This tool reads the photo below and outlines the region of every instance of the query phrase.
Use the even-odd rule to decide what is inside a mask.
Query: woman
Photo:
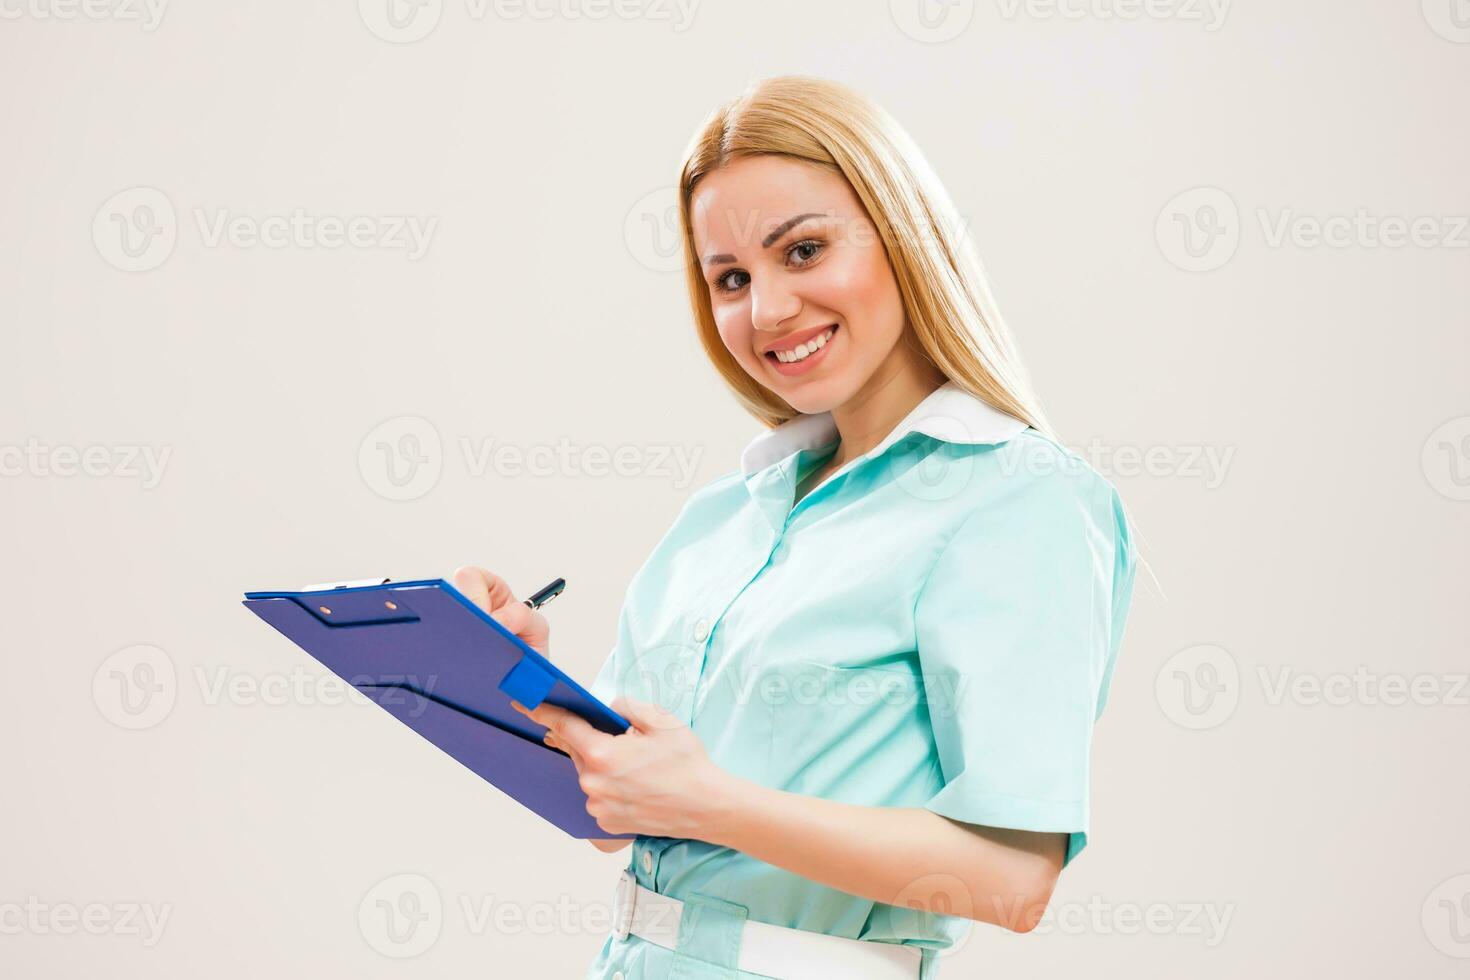
[[[766,425],[733,470],[695,492],[628,587],[614,649],[591,689],[633,723],[615,738],[550,705],[527,712],[576,763],[591,813],[609,834],[637,835],[618,891],[614,929],[587,975],[601,979],[935,977],[938,956],[979,920],[1024,933],[1045,909],[1060,871],[1086,845],[1090,732],[1105,698],[1132,593],[1135,559],[1124,511],[1114,487],[1052,438],[951,202],[915,147],[887,114],[842,86],[810,78],[768,78],[713,114],[693,139],[682,168],[680,201],[690,293],[704,349],[743,405]],[[454,583],[539,651],[547,651],[547,624],[490,571],[462,568]],[[629,845],[627,839],[592,842],[606,852]]]

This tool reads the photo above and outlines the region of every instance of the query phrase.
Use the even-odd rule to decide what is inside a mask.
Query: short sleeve
[[[916,640],[944,785],[924,806],[953,820],[994,827],[1068,833],[1067,864],[1087,845],[1089,766],[1093,727],[1105,702],[1131,598],[1135,563],[1126,514],[1116,490],[1093,470],[1029,476],[976,508],[947,542],[927,577],[915,604]]]

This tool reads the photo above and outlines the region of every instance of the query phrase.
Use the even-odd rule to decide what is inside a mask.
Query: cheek
[[[902,301],[891,269],[881,246],[849,252],[842,262],[835,263],[825,284],[832,307],[852,321],[866,334],[875,338],[900,333],[902,325]]]
[[[752,326],[749,319],[739,307],[731,306],[723,309],[715,308],[713,313],[718,333],[726,347],[737,357],[741,357],[751,347]]]

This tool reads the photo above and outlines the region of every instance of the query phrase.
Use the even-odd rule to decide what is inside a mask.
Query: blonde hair
[[[859,197],[885,248],[912,332],[924,354],[946,378],[1002,411],[1024,421],[1055,440],[1010,333],[997,309],[981,264],[953,202],[913,141],[892,117],[865,97],[837,82],[805,76],[782,76],[757,81],[738,97],[714,110],[698,129],[685,152],[680,177],[679,203],[688,286],[701,344],[744,408],[770,427],[801,414],[749,376],[727,350],[718,333],[692,232],[689,201],[701,178],[738,158],[761,154],[784,155],[840,173]]]

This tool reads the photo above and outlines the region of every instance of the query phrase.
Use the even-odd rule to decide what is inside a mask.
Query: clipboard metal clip
[[[325,591],[337,589],[367,587],[376,586],[390,583],[390,579],[384,577],[338,582],[312,584],[301,587],[298,591],[304,592]]]

